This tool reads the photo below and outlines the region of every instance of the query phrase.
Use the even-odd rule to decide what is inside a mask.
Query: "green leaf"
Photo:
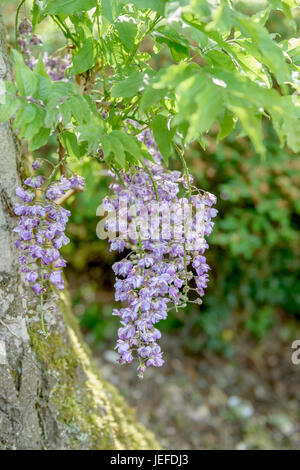
[[[40,23],[42,21],[43,17],[43,16],[41,13],[40,8],[41,8],[38,0],[34,0],[33,5],[31,12],[31,18],[33,30],[34,33],[36,25]]]
[[[189,78],[199,71],[199,66],[195,64],[189,63],[191,64],[182,63],[180,64],[172,65],[161,69],[157,75],[157,77],[153,84],[153,88],[158,89],[167,88],[171,89],[176,87],[182,83],[185,80]]]
[[[125,133],[121,131],[116,131],[118,137],[122,143],[127,152],[137,159],[139,161],[143,161],[144,157],[144,156],[139,146],[137,139],[133,136]]]
[[[225,109],[223,115],[223,116],[218,119],[218,123],[220,127],[220,130],[217,139],[218,142],[229,135],[232,131],[234,128],[236,123],[236,119],[234,117],[227,109]]]
[[[82,47],[74,54],[73,61],[73,66],[71,70],[71,75],[76,75],[84,72],[92,68],[96,64],[97,58],[97,43],[93,38],[89,37],[85,41]]]
[[[46,71],[43,59],[41,54],[40,53],[38,61],[34,68],[34,72],[44,77],[49,78],[49,76]]]
[[[165,89],[155,89],[150,86],[144,90],[141,101],[140,106],[141,106],[141,110],[145,111],[149,109],[151,107],[157,104],[158,101],[165,96],[166,96],[166,92],[167,93]]]
[[[11,118],[19,108],[21,104],[20,100],[16,96],[16,90],[13,84],[9,82],[1,81],[0,79],[0,122],[4,122]]]
[[[78,123],[81,124],[88,123],[89,119],[90,121],[91,114],[89,106],[86,100],[80,95],[74,95],[69,98],[68,102],[72,110],[72,113]]]
[[[131,97],[135,95],[140,91],[142,91],[144,87],[144,82],[148,80],[148,76],[141,72],[134,72],[127,78],[117,83],[112,87],[111,91],[111,95],[115,98],[123,97],[124,98]]]
[[[234,21],[232,13],[232,8],[229,8],[229,6],[225,4],[222,4],[222,5],[216,8],[213,12],[213,16],[214,20],[208,25],[207,29],[208,31],[214,29],[221,33],[223,37],[227,38],[228,34],[229,35]]]
[[[49,137],[50,133],[50,129],[43,127],[41,127],[36,135],[34,135],[34,136],[29,144],[29,150],[32,151],[33,151],[47,144]]]
[[[80,142],[88,142],[88,150],[87,148],[88,153],[96,153],[99,147],[101,139],[103,135],[103,129],[101,126],[101,121],[93,116],[93,118],[89,120],[88,124],[81,124],[77,129],[79,133],[79,138]]]
[[[172,153],[172,138],[175,131],[171,132],[168,127],[168,118],[162,115],[158,115],[153,118],[152,126],[154,138],[159,150],[161,153],[167,166],[169,158]]]
[[[53,82],[53,93],[60,97],[59,98],[59,99],[72,95],[73,95],[76,90],[76,89],[73,84],[69,82],[57,81],[55,82]]]
[[[244,46],[243,42],[241,42],[241,45],[234,44],[230,46],[230,53],[233,57],[239,64],[243,70],[244,70],[248,77],[258,82],[259,83],[263,83],[265,86],[270,87],[272,86],[272,81],[270,77],[266,72],[261,62],[259,62],[256,58],[249,54],[249,53]]]
[[[59,135],[59,139],[62,145],[65,149],[68,155],[72,157],[80,158],[81,154],[79,145],[78,144],[77,139],[74,133],[67,131],[60,133]]]
[[[70,106],[68,102],[66,101],[62,103],[61,103],[59,107],[59,111],[61,115],[63,124],[66,125],[71,121],[72,117],[72,111]]]
[[[125,156],[125,150],[123,145],[120,139],[120,131],[114,130],[108,135],[104,137],[101,141],[101,143],[105,159],[108,160],[111,154],[115,161],[119,164],[121,168],[124,168],[126,159]]]
[[[78,12],[87,11],[97,6],[97,0],[47,0],[46,5],[43,11],[43,13],[58,15],[62,14],[71,15]]]
[[[109,160],[110,154],[113,159],[113,155],[111,155],[112,151],[110,140],[107,137],[109,136],[104,136],[101,140],[101,147],[104,157],[107,162],[109,162],[110,158]]]
[[[34,94],[35,98],[42,101],[46,104],[47,104],[52,97],[52,89],[53,91],[52,83],[49,77],[41,76],[43,75],[39,75],[37,76],[38,80],[38,83],[37,88]]]
[[[35,118],[21,129],[20,136],[25,138],[26,139],[30,140],[31,139],[38,133],[40,129],[43,125],[46,112],[42,107],[36,106],[36,114]]]
[[[12,100],[10,100],[6,103],[4,104],[0,104],[0,122],[4,122],[11,118],[15,113],[19,107],[20,105],[20,101],[16,99]]]
[[[45,127],[50,128],[56,128],[59,122],[59,120],[58,116],[59,112],[56,106],[52,107],[47,107],[46,114],[44,121],[44,123]]]
[[[251,42],[256,46],[262,56],[256,58],[265,64],[276,77],[279,84],[290,79],[290,73],[283,54],[280,48],[271,37],[266,29],[261,24],[250,21],[248,17],[236,13],[236,24],[242,33],[243,34],[251,38]]]
[[[295,8],[299,6],[297,3],[297,0],[269,0],[269,2],[270,6],[274,9],[278,9],[283,11],[287,17],[291,20],[293,20],[293,16],[291,12],[291,8]]]
[[[33,103],[24,103],[24,104],[18,112],[14,123],[13,126],[16,129],[21,128],[28,124],[34,120],[38,112],[38,106]]]
[[[165,9],[167,4],[167,0],[131,0],[128,2],[134,4],[137,8],[142,10],[145,9],[150,9],[158,13],[159,15],[164,16],[165,14]]]
[[[283,41],[281,45],[284,51],[288,53],[294,64],[299,66],[300,64],[300,38],[291,38],[291,39]]]
[[[125,47],[127,51],[131,51],[135,44],[135,39],[137,32],[137,25],[134,20],[123,15],[124,16],[120,17],[119,21],[115,23],[115,28],[116,28],[121,41]]]
[[[125,152],[127,161],[130,154],[131,158],[130,160],[132,164],[139,164],[139,162],[143,162],[145,158],[151,159],[151,157],[146,150],[146,148],[143,149],[142,144],[133,136],[122,131],[118,130],[113,130],[109,135],[104,137],[101,141],[102,148],[105,155],[109,160],[113,156],[114,160],[118,162],[121,167],[124,167],[125,163]]]
[[[178,62],[189,57],[189,53],[190,45],[186,38],[178,33],[174,28],[167,26],[161,26],[152,34],[155,38],[157,43],[164,43],[168,46],[175,61]]]
[[[120,14],[122,9],[125,2],[121,0],[113,0],[115,1],[109,0],[102,0],[101,4],[102,8],[102,16],[106,19],[112,24],[115,20]]]
[[[233,61],[232,56],[232,55],[225,53],[222,51],[215,49],[210,49],[205,55],[205,59],[207,63],[213,67],[219,67],[226,70],[233,71],[237,68],[236,67]]]
[[[231,111],[237,116],[242,126],[246,133],[252,141],[256,151],[263,156],[265,156],[266,151],[265,147],[263,143],[263,137],[261,123],[261,116],[257,117],[251,109],[245,108],[234,105],[230,107]]]
[[[84,99],[87,103],[91,112],[97,117],[100,118],[99,112],[97,108],[96,104],[92,97],[90,95],[84,94],[83,97]]]
[[[88,13],[86,12],[84,13],[79,14],[81,15],[76,14],[71,16],[70,19],[73,25],[74,25],[75,31],[81,44],[85,44],[84,43],[88,37],[89,38],[93,36],[93,24]]]
[[[25,65],[23,58],[21,54],[15,50],[13,50],[13,56],[15,68],[16,77],[16,81],[19,92],[22,96],[33,96],[38,86],[38,79],[34,72],[30,68]]]
[[[180,124],[186,120],[189,124],[187,135],[187,141],[191,142],[192,140],[200,138],[202,133],[208,131],[210,127],[217,119],[218,114],[221,112],[223,105],[224,86],[227,86],[221,80],[217,81],[202,70],[198,68],[196,73],[184,80],[176,87],[177,105],[177,113],[172,122],[172,126]]]
[[[222,108],[223,103],[222,92],[220,87],[215,86],[208,82],[204,89],[199,92],[195,98],[197,109],[195,113],[191,116],[190,123],[190,127],[188,131],[187,138],[188,141],[192,141],[193,139],[197,139],[201,133],[208,131],[213,123],[216,121],[217,117],[220,112]]]
[[[274,126],[280,135],[286,137],[287,145],[295,152],[300,152],[300,112],[296,102],[292,101],[294,97],[290,96],[280,96],[281,106],[281,117],[277,118],[276,116],[277,112],[276,107],[272,115],[273,121]]]

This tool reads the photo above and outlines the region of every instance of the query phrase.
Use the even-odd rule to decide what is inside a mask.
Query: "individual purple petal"
[[[32,202],[34,198],[34,194],[30,192],[24,190],[23,188],[19,187],[17,188],[16,189],[16,195],[21,198],[24,202]]]
[[[24,183],[28,186],[32,187],[36,189],[41,187],[44,182],[44,179],[40,176],[36,176],[34,177],[30,177],[25,180]]]
[[[29,271],[25,276],[25,281],[30,282],[35,282],[38,278],[38,273],[34,271]]]
[[[36,170],[42,167],[41,166],[41,165],[39,161],[38,160],[35,160],[34,162],[33,160],[32,167],[35,171]]]
[[[75,189],[85,188],[85,183],[84,178],[78,175],[75,175],[70,178],[69,179],[70,184],[71,182],[71,187]]]

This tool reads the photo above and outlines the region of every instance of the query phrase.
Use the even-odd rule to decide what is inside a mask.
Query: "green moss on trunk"
[[[36,355],[38,364],[43,371],[44,387],[48,392],[41,399],[42,406],[49,406],[56,414],[56,418],[73,449],[159,449],[160,447],[151,432],[147,431],[137,420],[134,411],[127,406],[124,400],[113,386],[105,381],[93,363],[90,352],[87,347],[82,341],[76,321],[71,311],[69,300],[65,294],[61,299],[61,308],[67,328],[67,339],[61,334],[51,332],[48,337],[42,336],[37,327],[30,330],[31,345]],[[47,441],[44,445],[47,449]]]

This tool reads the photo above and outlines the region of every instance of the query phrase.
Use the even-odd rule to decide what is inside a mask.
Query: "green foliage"
[[[4,122],[11,118],[16,112],[21,105],[20,101],[16,97],[16,90],[13,84],[8,82],[4,83],[2,81],[0,91],[0,121]]]
[[[219,141],[232,131],[237,123],[242,135],[249,137],[258,153],[265,156],[264,139],[261,126],[263,117],[270,119],[282,145],[287,144],[295,153],[300,149],[299,100],[297,93],[299,86],[299,44],[296,38],[285,38],[282,42],[278,36],[270,34],[266,26],[273,9],[281,10],[289,19],[293,18],[294,1],[284,2],[279,1],[269,2],[268,6],[251,16],[229,2],[179,1],[155,0],[151,1],[137,0],[128,3],[122,0],[111,2],[103,1],[100,9],[96,0],[49,0],[41,4],[35,2],[33,12],[38,23],[52,17],[74,49],[70,74],[77,77],[76,83],[87,82],[83,88],[70,83],[51,83],[40,61],[34,71],[29,69],[18,52],[13,51],[18,92],[23,98],[32,96],[47,108],[44,125],[53,134],[59,125],[57,105],[64,107],[63,124],[82,141],[86,141],[89,154],[95,156],[99,145],[114,139],[112,131],[126,133],[126,118],[129,116],[154,129],[158,143],[166,162],[171,154],[170,135],[184,148],[195,140],[205,146],[205,134],[217,123],[220,128]],[[175,64],[161,67],[157,70],[149,60],[160,56],[167,48]],[[124,166],[126,162],[120,144],[114,141],[115,151],[109,151],[112,164]],[[1,112],[3,119],[12,116],[18,107],[7,100]],[[89,108],[82,101],[84,93],[99,103],[98,110]],[[101,117],[101,96],[110,112],[105,123]],[[40,126],[25,133],[21,128],[21,135],[31,139],[40,132]],[[36,137],[33,147],[45,144],[46,130],[41,138]],[[137,146],[132,161],[139,161],[141,156]],[[150,54],[142,51],[141,46],[148,41]],[[157,123],[168,122],[168,128],[162,124],[160,131]],[[65,101],[72,108],[67,111]],[[94,91],[89,91],[89,81]]]
[[[157,145],[163,157],[165,163],[168,164],[168,160],[172,152],[172,144],[173,132],[170,131],[168,127],[168,120],[166,116],[160,115],[156,115],[153,120],[152,125],[153,134]]]
[[[97,0],[47,0],[45,6],[42,10],[43,14],[71,15],[80,12],[89,10],[97,5]]]
[[[16,78],[16,84],[18,88],[20,95],[25,96],[33,96],[36,94],[38,85],[38,79],[37,75],[28,68],[25,64],[22,55],[16,51],[13,51],[13,56],[15,68]]]
[[[71,74],[74,75],[80,74],[88,70],[93,68],[97,60],[97,43],[92,39],[94,38],[88,37],[73,57],[73,66],[71,70]]]
[[[79,145],[77,141],[77,139],[74,133],[68,131],[64,131],[60,133],[59,138],[60,142],[70,157],[75,157],[80,158],[81,154],[80,146]]]

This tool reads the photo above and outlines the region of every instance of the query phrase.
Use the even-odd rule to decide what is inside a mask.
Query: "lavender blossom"
[[[199,296],[198,303],[207,285],[209,267],[203,254],[208,246],[204,238],[211,232],[213,225],[212,219],[218,212],[210,207],[216,203],[216,197],[212,194],[194,189],[191,198],[179,197],[180,185],[187,189],[193,182],[191,176],[189,182],[179,171],[169,171],[163,168],[161,157],[150,131],[142,131],[138,137],[146,144],[155,163],[146,162],[152,178],[144,168],[136,167],[132,174],[120,172],[125,188],[113,174],[115,181],[111,184],[112,196],[105,198],[103,205],[108,212],[117,211],[116,219],[107,220],[107,230],[119,232],[120,237],[113,237],[109,240],[111,250],[122,252],[126,248],[132,250],[125,259],[114,264],[113,269],[116,275],[115,292],[115,299],[127,304],[126,308],[114,309],[113,314],[119,316],[121,321],[116,348],[120,356],[119,360],[121,364],[129,363],[138,358],[138,377],[142,379],[147,366],[159,367],[163,365],[162,351],[157,343],[162,333],[154,326],[162,320],[166,319],[168,311],[172,305],[178,308],[185,306],[189,299],[189,292],[193,285]],[[164,237],[160,230],[156,236],[144,220],[150,219],[158,197],[161,210],[158,220],[158,230],[165,216],[170,216],[171,237]],[[128,208],[128,217],[131,227],[124,228],[122,220],[124,200]],[[181,219],[190,230],[184,230],[175,236]],[[193,214],[192,209],[198,210],[198,215]]]
[[[18,29],[18,45],[21,52],[23,54],[26,65],[32,70],[38,62],[38,59],[32,54],[32,46],[42,46],[43,44],[42,40],[37,35],[33,34],[31,22],[25,17],[20,23]],[[43,54],[43,60],[46,71],[53,81],[66,81],[66,71],[71,65],[71,55],[68,53],[63,56],[59,56],[49,55],[46,51]]]
[[[14,231],[19,235],[15,245],[24,252],[19,258],[21,270],[25,275],[25,281],[32,285],[32,290],[37,294],[46,293],[52,285],[61,291],[64,287],[64,282],[62,276],[62,268],[66,266],[66,261],[61,257],[59,249],[70,242],[65,235],[66,224],[70,215],[69,211],[55,203],[55,199],[65,194],[67,190],[72,188],[76,189],[84,187],[84,179],[77,174],[68,179],[62,176],[60,180],[53,183],[45,191],[44,187],[45,181],[41,176],[34,176],[26,179],[24,183],[36,192],[29,192],[20,187],[16,189],[16,193],[21,200],[22,204],[16,204],[14,208],[16,215],[20,216],[20,220]],[[40,168],[39,162],[33,162],[32,166],[36,169]]]

